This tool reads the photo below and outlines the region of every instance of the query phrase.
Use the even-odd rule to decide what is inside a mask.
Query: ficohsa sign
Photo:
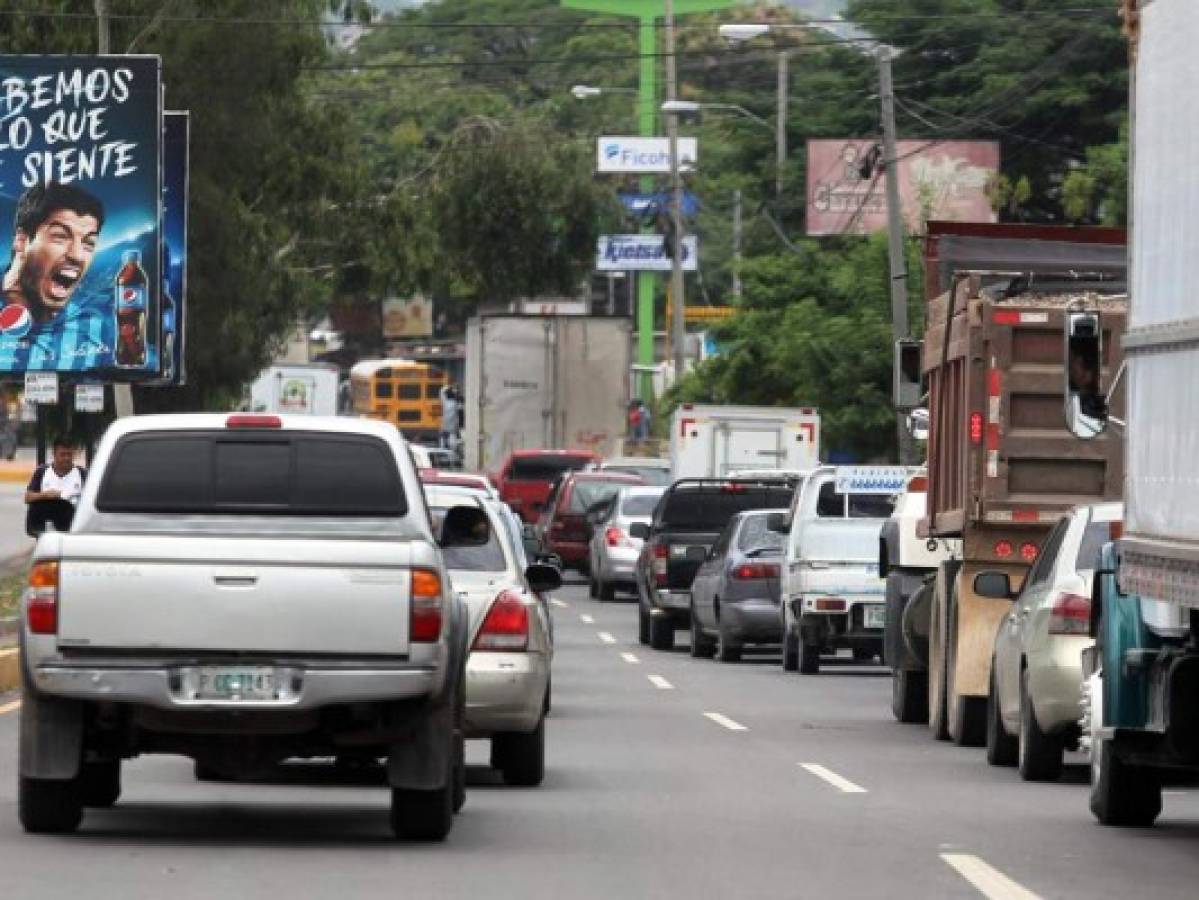
[[[671,172],[670,142],[667,138],[615,137],[599,137],[597,144],[597,171],[604,173],[664,174]],[[694,170],[698,157],[698,146],[696,138],[677,138],[680,170]]]

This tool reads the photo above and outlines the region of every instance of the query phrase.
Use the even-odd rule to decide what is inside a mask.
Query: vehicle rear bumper
[[[587,560],[589,555],[587,543],[582,541],[568,541],[548,539],[546,543],[551,552],[557,554],[565,564],[578,564]]]
[[[691,605],[691,594],[689,590],[656,589],[653,593],[653,603],[656,609],[682,612],[689,612]]]
[[[295,711],[346,703],[379,702],[415,698],[433,694],[439,685],[438,672],[435,667],[380,669],[338,669],[293,665],[277,667],[280,687],[277,700],[234,700],[196,699],[189,685],[188,671],[196,666],[176,666],[165,668],[135,668],[44,665],[34,668],[31,674],[35,689],[46,694],[85,701],[141,705],[167,710],[212,711]]]
[[[720,619],[722,628],[735,640],[742,642],[776,643],[782,640],[782,628],[778,605],[770,600],[762,599],[751,599],[735,601],[722,600],[720,608]]]
[[[542,653],[472,652],[468,658],[466,669],[466,729],[468,737],[483,737],[502,731],[528,732],[534,729],[542,714],[549,673],[549,662]]]
[[[1058,733],[1076,726],[1081,716],[1080,706],[1081,686],[1083,680],[1080,655],[1082,647],[1093,640],[1084,636],[1073,639],[1061,639],[1063,646],[1048,659],[1038,661],[1034,655],[1028,658],[1029,689],[1038,724],[1045,733]]]

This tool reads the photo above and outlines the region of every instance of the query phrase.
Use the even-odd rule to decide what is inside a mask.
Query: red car
[[[511,453],[493,478],[501,500],[505,501],[527,523],[536,523],[544,510],[555,481],[564,473],[582,469],[600,462],[600,457],[588,451],[542,450],[522,450]]]
[[[589,561],[589,544],[591,537],[591,525],[586,518],[588,510],[611,499],[622,487],[644,485],[645,481],[641,477],[626,473],[594,471],[568,473],[558,484],[539,525],[541,541],[546,550],[559,556],[565,566],[575,568],[586,574]]]

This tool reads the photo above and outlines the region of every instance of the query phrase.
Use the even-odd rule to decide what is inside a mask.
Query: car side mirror
[[[551,565],[542,563],[533,563],[526,568],[525,577],[531,589],[537,593],[549,592],[559,589],[563,584],[560,570]]]
[[[994,571],[984,571],[975,576],[974,583],[974,593],[979,596],[991,599],[1010,600],[1014,598],[1009,575],[1005,573]]]
[[[788,534],[790,530],[790,525],[788,513],[769,513],[766,520],[766,526],[769,531],[780,534]]]
[[[906,419],[907,430],[914,439],[920,441],[928,441],[930,429],[930,414],[928,409],[921,407],[911,411]]]
[[[535,527],[529,523],[522,526],[522,542],[526,555],[531,557],[535,557],[540,553],[541,547],[541,543],[537,535]]]
[[[444,518],[438,542],[443,549],[459,547],[473,547],[487,545],[491,536],[491,528],[489,519],[485,511],[477,507],[465,506],[457,506],[449,509]]]
[[[1109,414],[1107,400],[1101,385],[1102,343],[1102,324],[1099,312],[1068,312],[1066,317],[1064,391],[1065,400],[1064,411],[1067,429],[1077,438],[1090,439],[1098,436],[1106,430]]]
[[[632,523],[629,529],[630,536],[643,540],[647,540],[650,535],[650,526],[642,522]]]

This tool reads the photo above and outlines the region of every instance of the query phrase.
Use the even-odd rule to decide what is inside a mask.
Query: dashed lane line
[[[0,705],[0,715],[3,715],[17,711],[21,705],[21,701],[17,700],[6,703]]]
[[[959,853],[940,853],[941,858],[977,890],[991,900],[1040,900],[1039,896],[1028,890],[978,857],[971,854]]]
[[[634,665],[639,664],[640,661],[635,654],[627,652],[621,653],[621,657],[626,663]]]
[[[660,690],[672,690],[675,688],[668,680],[661,676],[655,675],[648,676],[648,679],[654,686]]]
[[[714,722],[731,731],[745,731],[749,730],[747,727],[717,712],[705,712],[704,716]]]
[[[607,644],[616,644],[616,638],[610,632],[602,631],[597,633],[598,638],[603,642]]]
[[[554,606],[558,608],[569,608],[569,604],[556,598],[551,598],[550,602]]]
[[[580,617],[581,622],[589,625],[594,624],[594,619],[592,616],[585,614],[581,614]]]
[[[844,793],[867,793],[866,789],[854,783],[821,765],[813,763],[799,763],[801,767]]]

